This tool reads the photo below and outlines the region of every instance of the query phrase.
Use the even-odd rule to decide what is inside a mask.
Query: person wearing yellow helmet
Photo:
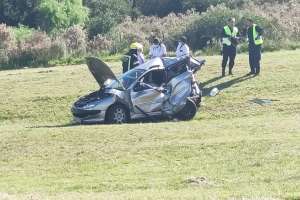
[[[137,42],[135,42],[130,44],[130,48],[129,52],[125,54],[122,60],[123,72],[124,73],[130,70],[143,63],[144,63],[144,57],[142,52],[143,48],[143,45]]]
[[[130,44],[130,49],[137,49],[142,45],[140,43],[136,42]]]
[[[145,57],[143,53],[143,45],[140,43],[134,42],[136,43],[132,43],[130,46],[131,49],[137,49],[137,58],[140,66],[142,64],[145,62]]]

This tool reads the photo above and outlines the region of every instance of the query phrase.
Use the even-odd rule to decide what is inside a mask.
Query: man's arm
[[[163,57],[167,56],[167,52],[166,47],[164,44],[161,44],[161,46],[163,50]]]
[[[183,52],[184,56],[190,56],[190,51],[188,46],[186,45],[184,45]]]
[[[153,49],[151,45],[149,52],[149,57],[152,58],[153,54]]]

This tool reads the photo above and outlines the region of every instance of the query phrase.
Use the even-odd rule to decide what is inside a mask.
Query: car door
[[[157,70],[159,70],[163,73],[165,72],[164,71],[160,69],[155,69],[148,72],[143,76],[142,76],[132,89],[130,94],[133,107],[134,113],[139,114],[148,115],[152,115],[161,114],[162,106],[165,99],[165,94],[161,91],[158,90],[159,85],[151,85],[151,81],[146,81],[147,77]],[[158,81],[158,83],[162,83],[166,80],[160,80],[162,81]]]
[[[167,84],[170,89],[171,87],[171,93],[168,101],[172,106],[173,108],[171,109],[175,112],[176,112],[180,110],[185,106],[186,100],[191,94],[192,90],[191,91],[192,79],[192,72],[188,70],[184,71],[186,72],[174,74],[174,72],[167,72],[173,74],[172,78],[169,80],[168,84]]]

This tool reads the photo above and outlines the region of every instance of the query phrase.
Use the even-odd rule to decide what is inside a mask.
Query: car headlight
[[[93,108],[97,106],[97,104],[89,104],[87,105],[86,105],[82,108],[86,109],[90,109]]]
[[[112,79],[108,79],[104,82],[104,86],[106,86],[110,85],[113,81]]]

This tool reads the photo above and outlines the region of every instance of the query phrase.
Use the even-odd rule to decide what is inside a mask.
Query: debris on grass
[[[206,177],[191,177],[187,179],[186,182],[188,184],[196,186],[210,186],[212,185],[208,180]]]
[[[216,87],[215,87],[210,91],[209,95],[212,97],[213,97],[219,94],[220,90]]]
[[[250,102],[258,104],[262,106],[269,105],[271,105],[274,101],[278,101],[280,100],[266,99],[260,99],[256,98],[252,100],[250,100]]]
[[[38,73],[50,73],[54,71],[52,70],[45,70],[41,71],[38,71]]]

